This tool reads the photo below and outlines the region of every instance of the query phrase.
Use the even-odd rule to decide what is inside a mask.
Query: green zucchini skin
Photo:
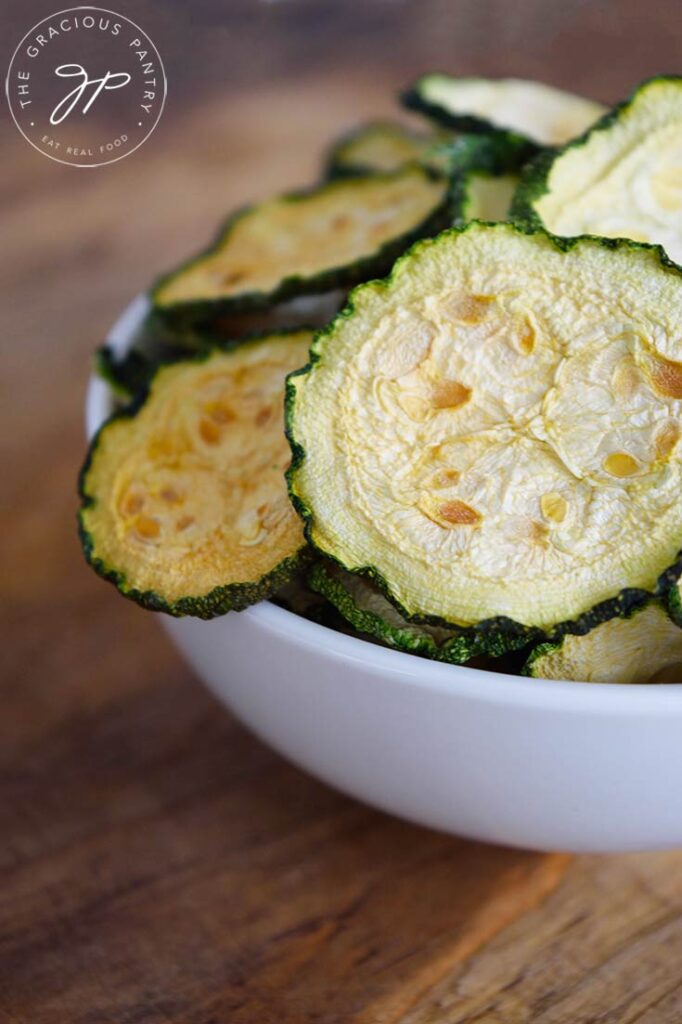
[[[159,278],[151,288],[150,297],[157,315],[174,330],[200,330],[208,328],[220,317],[265,310],[300,296],[315,295],[340,289],[346,290],[362,282],[386,273],[397,257],[418,239],[435,235],[451,223],[452,207],[451,190],[447,188],[441,201],[420,224],[401,236],[389,240],[372,253],[348,265],[328,269],[309,277],[294,274],[284,277],[274,289],[268,292],[252,291],[224,298],[183,301],[166,306],[159,305],[156,298],[165,284],[222,247],[239,221],[256,209],[259,204],[254,204],[240,209],[228,218],[212,245],[177,268]],[[418,167],[425,177],[432,180],[443,180],[443,175],[417,164],[411,164],[397,171],[384,174],[356,175],[339,178],[323,184],[285,194],[280,198],[289,203],[297,203],[324,190],[347,188],[350,182],[376,181],[383,179],[389,181],[403,173],[407,167]]]
[[[566,635],[584,635],[600,624],[617,617],[627,617],[650,601],[652,597],[666,597],[677,609],[682,624],[682,600],[676,586],[682,575],[682,548],[678,551],[675,561],[661,573],[652,592],[632,587],[624,588],[613,597],[598,603],[576,618],[563,621],[546,630],[519,622],[505,616],[496,616],[465,627],[438,616],[413,614],[395,597],[387,581],[375,566],[369,565],[352,569],[315,542],[315,517],[313,511],[297,488],[297,474],[307,458],[306,450],[296,437],[294,423],[297,378],[308,374],[323,357],[325,343],[332,342],[336,325],[357,313],[356,303],[364,288],[379,285],[388,290],[399,266],[422,248],[441,243],[449,237],[462,234],[481,222],[471,221],[450,228],[435,238],[418,241],[398,260],[387,277],[380,281],[358,286],[349,293],[347,304],[325,328],[317,332],[311,345],[309,363],[288,375],[285,390],[285,431],[291,448],[292,458],[286,476],[290,500],[303,522],[305,538],[313,552],[324,560],[337,564],[346,571],[365,576],[376,585],[407,622],[459,630],[468,637],[473,648],[478,643],[477,651],[496,657],[546,642],[556,644]],[[545,231],[520,222],[509,222],[504,227],[522,234],[544,236],[559,250],[567,252],[587,242],[601,246],[606,249],[644,250],[654,254],[663,267],[680,270],[660,246],[620,238],[574,237],[556,237]]]
[[[111,424],[120,420],[133,419],[142,408],[149,396],[154,377],[167,365],[175,362],[202,363],[217,351],[231,350],[242,345],[255,344],[274,334],[270,331],[228,345],[209,347],[193,356],[179,355],[157,365],[143,387],[126,406],[114,412],[100,427],[90,442],[85,459],[78,476],[77,489],[80,505],[77,515],[78,535],[86,562],[98,576],[115,586],[121,595],[148,610],[167,614],[173,617],[191,616],[207,620],[223,615],[230,611],[240,611],[273,595],[296,575],[306,568],[311,558],[311,552],[304,544],[295,555],[287,557],[256,582],[232,583],[216,587],[204,595],[186,597],[170,602],[151,590],[142,591],[129,584],[124,574],[108,565],[96,554],[95,541],[85,523],[85,513],[96,504],[96,498],[88,491],[88,474],[103,434]],[[293,328],[289,331],[276,332],[283,335],[300,333],[301,328]]]
[[[543,230],[552,235],[535,209],[536,202],[549,192],[548,181],[553,166],[566,152],[584,147],[593,136],[599,133],[608,131],[617,124],[622,114],[628,111],[642,91],[659,82],[682,83],[682,76],[674,75],[657,75],[644,80],[624,99],[618,102],[582,134],[559,147],[542,150],[527,164],[522,173],[521,180],[512,201],[510,213],[511,218],[533,230]],[[676,265],[672,261],[668,260],[670,265]]]
[[[354,596],[331,567],[332,561],[319,559],[312,566],[307,577],[310,589],[324,596],[354,629],[398,650],[450,664],[463,664],[478,656],[497,657],[526,646],[523,638],[510,638],[498,633],[448,628],[451,635],[439,643],[434,636],[426,630],[419,631],[415,626],[422,625],[406,619],[404,626],[393,624],[376,611],[361,608]]]

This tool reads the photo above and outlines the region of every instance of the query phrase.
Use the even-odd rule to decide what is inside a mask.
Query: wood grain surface
[[[173,651],[152,616],[123,601],[83,565],[75,533],[75,477],[83,452],[82,401],[90,354],[121,307],[154,276],[210,237],[220,216],[237,203],[315,178],[322,143],[360,117],[391,110],[386,75],[355,68],[352,75],[334,69],[229,94],[209,93],[175,110],[139,155],[90,174],[48,163],[4,125],[0,193],[3,202],[2,495],[0,527],[3,631],[0,733],[0,1021],[9,1024],[446,1024],[678,1024],[682,1019],[682,854],[571,858],[481,845],[414,828],[361,806],[300,773],[258,742],[210,698]],[[604,99],[624,76],[582,69],[583,87]],[[659,20],[679,16],[661,3],[652,7]],[[594,5],[583,5],[583,24],[595,19]]]

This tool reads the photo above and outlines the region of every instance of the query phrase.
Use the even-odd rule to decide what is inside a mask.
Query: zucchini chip
[[[682,264],[682,77],[660,77],[644,83],[631,96],[603,118],[583,137],[569,144],[557,153],[542,156],[527,168],[514,203],[514,215],[561,236],[592,234],[662,244],[671,259]]]
[[[634,610],[628,617],[612,619],[599,625],[584,636],[568,635],[556,644],[544,643],[532,652],[522,673],[535,678],[589,682],[634,684],[639,683],[682,682],[682,629],[675,625],[656,602]]]
[[[81,475],[80,533],[86,559],[101,576],[115,584],[122,594],[153,610],[209,618],[233,609],[239,610],[268,596],[292,575],[305,551],[301,524],[289,503],[283,474],[290,456],[281,421],[285,374],[305,362],[312,334],[306,331],[283,335],[271,335],[245,343],[229,351],[216,350],[204,356],[160,367],[146,396],[106,422],[92,441]]]
[[[384,173],[394,171],[410,163],[429,162],[429,152],[439,143],[449,136],[444,133],[420,134],[401,124],[390,122],[374,122],[364,125],[341,137],[332,147],[327,160],[327,176],[334,177],[380,172]]]
[[[416,245],[397,262],[389,278],[354,289],[347,307],[313,341],[310,365],[288,377],[286,405],[293,461],[287,478],[311,544],[346,568],[370,575],[407,619],[526,636],[580,632],[641,602],[642,592],[670,586],[681,574],[682,402],[682,273],[662,262],[660,250],[631,243],[584,239],[562,241],[512,225],[472,223]]]
[[[402,651],[453,664],[463,664],[478,656],[485,655],[497,656],[508,652],[510,648],[504,639],[486,634],[410,622],[391,604],[378,587],[365,577],[351,573],[336,565],[319,560],[312,568],[307,579],[311,589],[324,596],[358,632],[366,634],[385,645]]]
[[[447,224],[450,211],[448,179],[415,165],[393,173],[340,179],[311,190],[270,200],[242,211],[232,217],[211,249],[160,281],[151,294],[158,312],[175,323],[208,323],[220,316],[274,305],[298,295],[317,293],[348,286],[387,271],[396,257],[415,239],[438,231]]]
[[[441,125],[452,130],[466,132],[483,132],[501,130],[513,137],[524,139],[529,143],[529,152],[537,147],[558,145],[581,133],[604,113],[605,109],[600,103],[536,82],[512,78],[499,80],[471,77],[457,78],[442,74],[427,74],[419,79],[403,97],[407,106],[428,116]]]
[[[95,370],[110,386],[118,398],[129,399],[146,389],[160,364],[178,361],[193,354],[206,353],[216,348],[226,349],[234,347],[253,336],[296,330],[311,330],[326,325],[343,303],[346,293],[338,290],[318,295],[300,297],[267,310],[218,318],[209,326],[196,329],[173,330],[154,312],[147,316],[132,345],[122,357],[107,343],[95,352]]]

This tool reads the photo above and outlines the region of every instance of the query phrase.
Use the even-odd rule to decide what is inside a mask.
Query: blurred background
[[[5,104],[0,122],[2,374],[0,441],[3,468],[1,512],[3,653],[0,694],[0,870],[13,880],[0,888],[0,913],[13,925],[11,955],[0,967],[0,1012],[20,1022],[171,1019],[112,1010],[114,996],[92,984],[92,1017],[75,1012],[74,992],[117,953],[120,978],[140,977],[139,986],[165,986],[164,955],[171,971],[184,971],[186,948],[173,949],[174,929],[184,915],[182,901],[169,904],[154,946],[159,972],[125,956],[131,929],[146,949],[143,918],[98,947],[92,936],[112,927],[107,898],[188,862],[208,874],[230,864],[240,887],[239,853],[215,822],[249,820],[264,844],[269,829],[295,831],[299,818],[346,816],[353,804],[286,766],[215,707],[176,658],[150,615],[123,601],[83,565],[75,530],[75,477],[84,453],[82,404],[92,353],[123,306],[155,277],[207,242],[226,213],[245,202],[316,179],[328,142],[360,120],[396,112],[395,93],[424,71],[535,78],[611,103],[648,75],[682,71],[682,16],[678,0],[302,0],[109,0],[116,11],[136,21],[154,39],[164,61],[169,86],[165,111],[155,132],[137,152],[118,163],[88,170],[58,165],[34,151],[16,131]],[[381,816],[357,808],[358,829],[372,834],[366,856],[388,860],[398,840],[416,861],[438,855],[444,841],[393,822],[384,841],[373,831]],[[25,31],[61,6],[57,0],[4,0],[1,17],[4,67]],[[319,839],[318,860],[324,870],[310,898],[327,907],[338,870],[359,871],[361,858],[340,860]],[[449,876],[441,880],[443,900],[419,924],[430,943],[429,921],[457,897]],[[191,941],[194,969],[209,971],[200,921]],[[493,878],[502,867],[499,852],[471,854]],[[512,854],[514,871],[525,871],[535,855]],[[294,898],[297,883],[292,874],[287,891],[270,893],[273,900]],[[375,946],[380,951],[386,938],[378,915]],[[36,921],[52,945],[36,945]],[[86,915],[75,932],[71,922],[84,905]],[[257,779],[249,790],[237,769]],[[145,828],[144,844],[138,845],[138,822]]]

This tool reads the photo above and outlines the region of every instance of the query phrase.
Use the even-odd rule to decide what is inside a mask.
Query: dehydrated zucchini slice
[[[682,630],[671,621],[659,604],[654,602],[635,610],[627,617],[611,619],[597,626],[585,635],[564,636],[558,644],[544,643],[532,652],[523,670],[525,674],[535,678],[607,683],[628,683],[682,682]]]
[[[462,664],[482,655],[496,656],[506,653],[511,649],[504,637],[411,622],[407,620],[369,579],[349,572],[337,565],[319,560],[313,566],[308,577],[310,587],[328,600],[355,629],[393,648],[451,664]]]
[[[422,236],[434,233],[447,224],[449,211],[448,180],[415,165],[390,174],[339,179],[309,191],[270,200],[246,209],[232,217],[211,249],[160,281],[151,294],[158,312],[175,321],[209,322],[219,315],[271,306],[294,296],[349,286],[385,271],[409,243]]]
[[[530,234],[511,224],[472,224],[418,244],[397,262],[389,279],[356,288],[346,309],[313,342],[310,365],[289,378],[287,386],[288,427],[294,458],[289,474],[290,493],[305,521],[307,536],[314,546],[347,568],[371,574],[407,617],[458,626],[500,629],[500,617],[509,631],[577,632],[624,611],[648,592],[679,577],[682,542],[682,447],[679,443],[682,412],[682,273],[663,264],[658,249],[588,238],[561,242],[542,233]]]
[[[305,547],[301,525],[289,502],[283,474],[290,455],[284,434],[282,409],[285,375],[306,360],[312,333],[308,331],[255,339],[229,351],[219,351],[159,368],[145,397],[105,423],[93,440],[81,475],[80,533],[87,560],[99,574],[115,584],[122,594],[153,610],[209,618],[265,598],[293,574]]]
[[[95,369],[98,375],[107,381],[117,397],[125,399],[133,397],[147,387],[159,365],[185,358],[190,354],[205,353],[215,348],[228,349],[256,336],[294,330],[311,331],[327,324],[343,303],[345,292],[337,290],[323,294],[299,297],[269,309],[217,318],[211,325],[174,331],[154,313],[146,317],[132,344],[122,356],[117,355],[113,348],[106,344],[95,353]]]
[[[599,103],[540,83],[518,79],[457,78],[441,74],[427,74],[418,80],[404,96],[406,105],[425,114],[444,126],[457,131],[472,132],[502,130],[525,139],[536,146],[558,145],[582,132],[605,112],[605,108]]]
[[[390,172],[398,169],[409,163],[428,162],[429,151],[446,137],[446,133],[420,134],[401,124],[392,122],[372,122],[355,129],[338,140],[332,147],[327,160],[327,174],[333,177],[350,174],[361,174],[371,172]]]
[[[661,244],[673,260],[682,264],[682,77],[660,77],[644,83],[631,96],[596,124],[586,136],[571,143],[557,153],[545,155],[527,169],[514,204],[515,214],[562,236],[593,234]]]

